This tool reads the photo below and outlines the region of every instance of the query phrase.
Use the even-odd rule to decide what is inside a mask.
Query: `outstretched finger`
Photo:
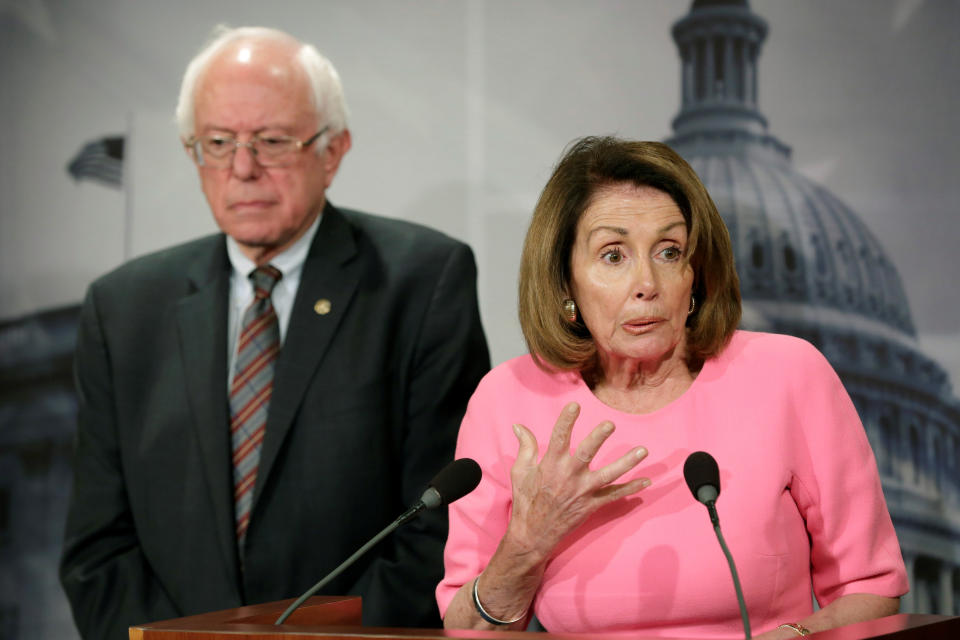
[[[533,466],[537,465],[539,453],[537,440],[533,433],[523,425],[519,424],[514,424],[513,429],[518,441],[518,451],[515,466],[519,468]]]
[[[649,486],[651,482],[650,478],[642,477],[620,484],[609,484],[596,491],[594,495],[602,504],[613,502],[622,498],[635,494]]]
[[[547,450],[544,457],[558,460],[570,455],[570,449],[571,433],[580,411],[579,405],[575,402],[571,402],[564,407],[559,416],[556,422],[550,438]]]
[[[613,462],[603,467],[595,472],[601,485],[607,485],[615,481],[625,473],[632,469],[647,456],[647,452],[646,448],[641,446],[631,450]]]
[[[614,432],[614,424],[608,421],[601,423],[590,432],[578,445],[575,454],[576,459],[585,465],[589,465],[605,441]]]

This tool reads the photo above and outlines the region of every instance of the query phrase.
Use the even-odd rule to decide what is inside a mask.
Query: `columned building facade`
[[[744,302],[743,328],[792,334],[809,340],[823,352],[838,373],[858,409],[875,452],[888,505],[897,530],[910,579],[911,591],[903,600],[901,611],[960,615],[960,402],[953,394],[948,376],[939,364],[921,351],[899,274],[882,247],[857,214],[832,193],[794,170],[789,147],[772,135],[757,103],[758,59],[769,28],[765,20],[752,12],[746,0],[695,0],[688,14],[674,24],[673,35],[681,58],[681,105],[668,143],[691,163],[716,203],[731,233]]]

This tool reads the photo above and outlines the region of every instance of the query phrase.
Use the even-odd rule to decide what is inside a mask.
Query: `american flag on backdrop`
[[[94,180],[119,189],[122,185],[122,164],[124,148],[124,136],[108,136],[86,144],[74,157],[68,165],[68,171],[75,180]]]

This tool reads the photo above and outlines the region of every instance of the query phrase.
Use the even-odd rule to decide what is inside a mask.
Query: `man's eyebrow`
[[[283,125],[266,125],[250,132],[254,135],[258,135],[264,132],[273,130],[284,133],[284,135],[287,135],[289,130],[293,128]],[[234,136],[241,132],[239,132],[226,126],[211,125],[207,125],[201,131],[208,132],[225,133]]]

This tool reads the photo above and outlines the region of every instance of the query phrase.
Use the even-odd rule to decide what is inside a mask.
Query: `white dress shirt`
[[[283,344],[306,257],[323,215],[319,215],[313,224],[294,244],[270,260],[270,264],[282,272],[282,277],[272,291],[271,300],[278,319],[281,345]],[[245,255],[236,241],[228,236],[226,240],[227,253],[233,268],[231,276],[228,316],[228,343],[230,350],[227,386],[228,394],[233,379],[240,328],[244,312],[254,300],[254,289],[248,275],[256,268],[256,264]]]

